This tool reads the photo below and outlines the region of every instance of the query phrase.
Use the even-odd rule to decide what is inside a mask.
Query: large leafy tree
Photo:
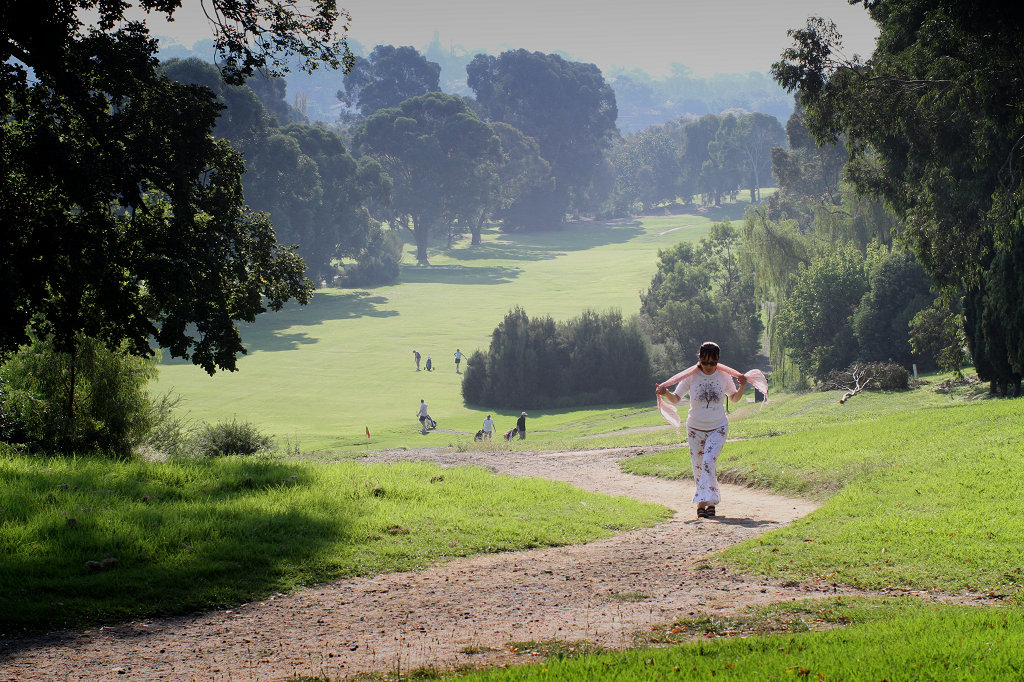
[[[429,61],[413,47],[396,47],[389,45],[376,45],[368,58],[356,58],[353,68],[343,78],[343,89],[337,93],[338,99],[350,107],[357,108],[362,116],[368,116],[381,109],[396,107],[404,100],[431,92],[439,92],[440,65]]]
[[[844,136],[851,156],[846,175],[860,191],[884,198],[903,220],[903,236],[925,268],[947,292],[965,290],[965,326],[978,374],[996,383],[1019,382],[1024,366],[1024,344],[1016,324],[1024,309],[1017,258],[1024,235],[1021,213],[1024,202],[1024,176],[1021,172],[1024,98],[1021,71],[1024,48],[1024,15],[992,2],[963,3],[952,0],[874,0],[864,3],[881,30],[876,48],[869,60],[842,57],[841,38],[833,25],[811,18],[804,29],[791,31],[795,44],[772,69],[780,84],[795,92],[805,110],[808,129],[823,144]]]
[[[709,234],[696,245],[684,241],[659,253],[658,268],[647,292],[641,295],[641,310],[651,331],[651,339],[667,357],[658,363],[660,372],[675,373],[670,367],[689,363],[702,342],[712,340],[721,344],[728,356],[727,364],[737,367],[748,367],[753,363],[760,349],[760,337],[763,327],[754,298],[753,277],[741,267],[739,259],[740,233],[728,221],[713,225]]]
[[[497,166],[498,184],[493,215],[501,220],[505,230],[536,229],[560,220],[561,207],[555,201],[555,184],[550,165],[542,156],[535,140],[512,126],[498,121],[490,124],[502,145],[502,160]]]
[[[427,262],[427,249],[432,232],[447,227],[457,218],[468,213],[466,202],[478,203],[479,166],[497,160],[500,153],[500,143],[491,128],[479,119],[462,98],[437,92],[406,99],[399,107],[380,110],[366,120],[354,136],[354,144],[360,153],[366,153],[378,159],[394,182],[393,205],[396,211],[411,218],[420,262]]]
[[[474,92],[483,114],[490,120],[506,122],[536,140],[544,159],[549,162],[556,181],[556,200],[561,210],[560,220],[571,201],[582,202],[583,196],[601,167],[604,155],[616,131],[615,124],[617,113],[614,93],[595,65],[567,61],[558,56],[521,50],[503,52],[499,57],[480,54],[467,66],[467,83]]]
[[[28,328],[53,339],[59,348],[73,347],[79,332],[101,339],[114,349],[124,341],[135,354],[151,354],[150,339],[212,372],[217,368],[232,369],[243,348],[235,321],[250,321],[267,307],[278,308],[291,297],[306,302],[310,292],[302,259],[277,244],[268,220],[247,210],[241,188],[242,160],[230,146],[210,135],[221,107],[208,87],[174,82],[157,71],[156,45],[143,22],[125,20],[128,3],[79,0],[52,5],[45,11],[25,0],[7,3],[0,38],[0,266],[0,350],[9,350],[29,341]],[[339,15],[332,1],[314,2],[309,13],[269,0],[244,3],[211,0],[220,60],[228,82],[239,84],[258,67],[273,70],[282,59],[298,53],[310,66],[323,59],[336,66],[346,57],[347,47],[336,39],[333,26]],[[139,7],[171,16],[181,3],[176,0],[140,0]],[[82,11],[95,12],[96,23],[86,27],[77,18]]]
[[[853,315],[869,286],[864,255],[847,243],[825,251],[812,259],[809,265],[800,264],[790,295],[781,305],[777,320],[778,332],[784,345],[794,353],[793,360],[804,373],[820,380],[833,370],[845,368],[858,357],[858,345],[853,326]]]

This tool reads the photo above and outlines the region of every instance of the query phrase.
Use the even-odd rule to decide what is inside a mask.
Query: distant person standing
[[[420,367],[421,355],[417,350],[412,350],[416,366],[416,371],[420,371]]]
[[[491,439],[495,424],[489,413],[483,422],[483,437],[489,440]]]
[[[432,371],[432,361],[430,356],[428,355],[425,365],[425,368],[427,372]]]
[[[527,413],[523,411],[517,421],[516,426],[518,434],[520,440],[524,440],[526,432],[526,421]]]
[[[463,357],[463,355],[458,347],[454,355],[455,360],[456,372],[460,374],[460,363]]]

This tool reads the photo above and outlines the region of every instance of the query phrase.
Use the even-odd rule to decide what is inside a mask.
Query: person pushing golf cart
[[[421,398],[421,402],[418,413],[418,417],[421,424],[422,433],[427,433],[428,430],[436,428],[437,424],[438,423],[429,416],[427,405]]]

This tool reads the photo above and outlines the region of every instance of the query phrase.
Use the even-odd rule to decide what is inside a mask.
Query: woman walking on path
[[[721,501],[717,473],[717,461],[728,434],[728,421],[724,404],[725,395],[735,402],[740,400],[748,381],[767,395],[767,383],[761,370],[752,370],[744,374],[719,363],[720,349],[716,343],[704,342],[698,352],[699,362],[656,387],[660,412],[679,430],[679,417],[675,407],[685,395],[689,394],[689,407],[686,426],[691,462],[696,489],[693,500],[697,507],[697,518],[715,517],[717,504]],[[733,376],[739,380],[739,387],[733,382]],[[677,385],[674,391],[667,390],[671,385]]]

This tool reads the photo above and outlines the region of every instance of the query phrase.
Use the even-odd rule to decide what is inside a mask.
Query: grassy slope
[[[748,434],[756,437],[727,445],[719,467],[728,475],[789,492],[830,496],[818,511],[754,544],[741,545],[724,553],[722,560],[740,568],[787,580],[823,580],[875,589],[897,587],[950,591],[972,590],[1017,595],[1024,580],[1024,525],[1017,511],[1020,490],[1024,484],[1024,436],[1019,427],[1024,411],[1021,401],[986,400],[967,403],[948,400],[926,387],[904,394],[864,393],[839,406],[836,392],[800,396],[736,422],[730,436]],[[630,471],[674,477],[689,475],[689,457],[686,451],[669,451],[628,461]]]
[[[480,468],[445,469],[424,463],[365,466],[351,461],[317,464],[234,458],[205,461],[157,462],[62,458],[46,460],[9,454],[0,446],[0,615],[0,633],[77,626],[224,607],[344,577],[420,568],[456,556],[584,542],[624,529],[650,525],[669,515],[660,505],[584,492],[562,483],[494,475]]]
[[[639,309],[639,292],[649,284],[660,248],[704,235],[711,223],[708,216],[682,216],[623,222],[614,226],[571,225],[556,233],[522,234],[485,233],[483,246],[473,247],[461,240],[451,249],[431,249],[431,268],[405,264],[399,284],[362,291],[321,289],[308,307],[290,306],[278,314],[267,313],[242,331],[250,353],[239,361],[239,372],[208,376],[198,368],[175,360],[162,363],[157,391],[173,390],[185,396],[184,407],[201,420],[240,419],[252,421],[279,437],[298,438],[304,450],[366,446],[364,427],[370,427],[373,447],[447,444],[448,436],[433,433],[425,444],[414,416],[421,398],[427,402],[441,429],[475,433],[486,412],[464,406],[452,356],[457,347],[465,353],[487,348],[491,332],[512,306],[520,305],[532,316],[550,315],[567,320],[585,309],[619,308],[627,317]],[[559,429],[576,420],[572,414],[531,414],[530,431]],[[414,372],[413,348],[437,362],[436,372]],[[516,413],[494,411],[499,431],[512,427]],[[411,246],[405,260],[412,263]]]
[[[1020,429],[1024,406],[1020,401],[992,400],[966,402],[941,396],[928,386],[907,393],[864,393],[840,407],[837,392],[786,396],[733,422],[730,435],[750,437],[727,445],[719,468],[729,474],[780,490],[820,496],[825,502],[819,510],[791,525],[720,553],[713,561],[780,580],[849,584],[871,589],[908,588],[958,593],[968,590],[1010,599],[993,600],[992,607],[951,606],[907,597],[864,599],[837,598],[778,604],[737,617],[679,620],[638,636],[639,645],[683,644],[654,650],[645,646],[625,652],[568,658],[567,652],[585,647],[542,643],[553,655],[541,664],[472,674],[467,679],[529,680],[772,679],[847,680],[1024,679],[1024,528],[1018,507],[1024,480],[1024,437]],[[689,476],[689,456],[685,451],[675,450],[630,459],[626,470],[670,477]]]

